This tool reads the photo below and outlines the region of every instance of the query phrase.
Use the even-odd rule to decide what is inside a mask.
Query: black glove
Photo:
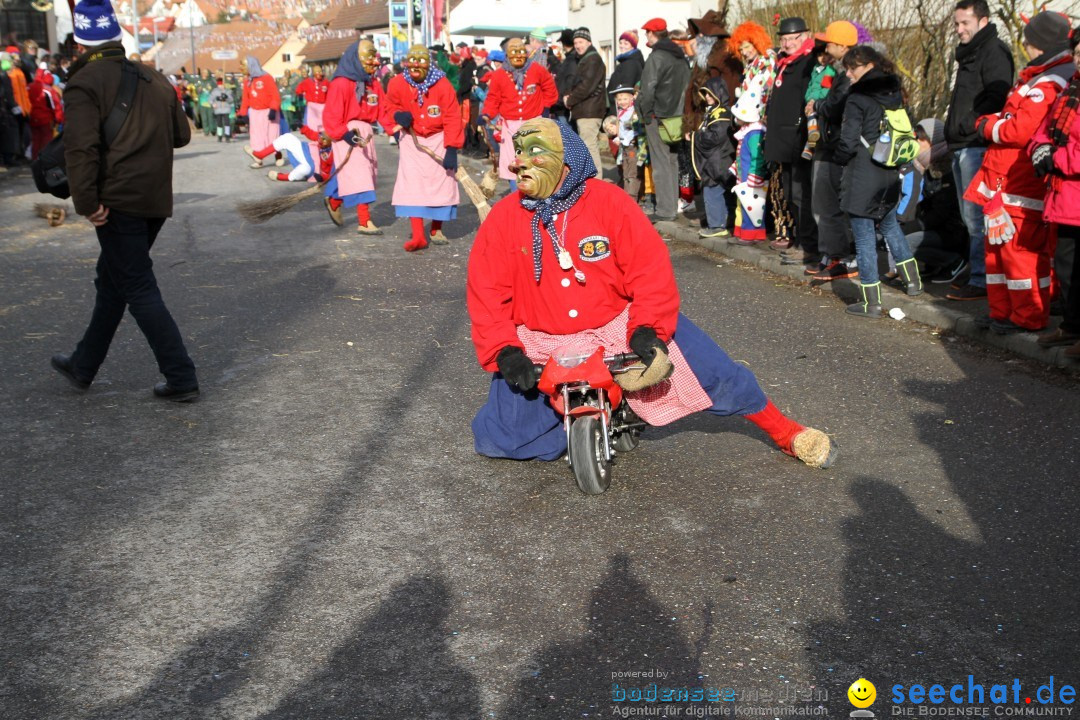
[[[629,340],[630,349],[639,356],[646,366],[651,365],[657,354],[657,349],[668,355],[668,349],[665,343],[659,339],[654,329],[648,326],[639,326],[632,334]]]
[[[457,153],[458,149],[454,147],[446,147],[442,165],[444,169],[454,172],[456,172],[458,165]]]
[[[977,121],[975,130],[977,135],[980,139],[985,141],[985,128],[989,120],[989,116],[984,116]]]
[[[350,130],[345,133],[342,139],[344,141],[351,146],[358,146],[362,140],[356,130]]]
[[[514,346],[506,346],[499,353],[496,359],[498,369],[508,384],[518,387],[523,391],[528,391],[535,387],[537,382],[534,365],[521,348]]]
[[[269,112],[268,117],[269,121],[273,122],[277,120],[278,114],[277,116],[277,111],[274,109],[270,109]]]
[[[413,117],[411,113],[407,111],[399,111],[394,113],[394,117],[395,123],[405,130],[409,129],[413,122]]]
[[[1055,172],[1056,168],[1054,160],[1054,152],[1055,148],[1052,144],[1046,143],[1036,147],[1031,156],[1031,160],[1037,177],[1042,178]]]

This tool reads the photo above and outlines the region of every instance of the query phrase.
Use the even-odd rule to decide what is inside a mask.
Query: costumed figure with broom
[[[432,63],[429,50],[421,45],[412,45],[403,63],[406,72],[392,77],[387,90],[388,113],[393,119],[392,133],[402,131],[399,143],[400,156],[392,201],[397,217],[410,217],[411,239],[404,244],[404,249],[411,252],[426,248],[428,240],[423,223],[425,219],[431,220],[431,243],[438,245],[449,242],[441,230],[443,222],[456,218],[459,199],[457,152],[464,144],[464,127],[455,91],[443,71]]]
[[[547,118],[526,121],[513,137],[519,191],[497,203],[477,233],[467,268],[467,301],[472,337],[480,365],[493,374],[488,400],[472,422],[476,452],[491,457],[556,460],[568,450],[562,418],[536,389],[535,363],[545,362],[551,349],[564,345],[589,350],[602,345],[607,353],[635,352],[645,367],[617,376],[632,409],[649,425],[664,425],[701,410],[719,416],[742,415],[759,427],[786,453],[813,467],[829,467],[839,452],[826,434],[788,419],[768,398],[749,369],[733,360],[707,335],[680,312],[679,295],[667,247],[636,202],[618,186],[595,179],[596,168],[581,138],[568,127]]]
[[[392,131],[393,121],[381,83],[373,76],[379,65],[375,47],[371,41],[361,40],[346,49],[332,78],[321,118],[326,133],[333,141],[333,155],[337,174],[326,184],[324,200],[335,224],[343,225],[342,208],[355,208],[357,217],[357,233],[380,236],[383,232],[372,222],[369,206],[376,201],[377,156],[373,139],[373,125],[378,122],[388,131]],[[425,191],[421,185],[415,190],[421,194]]]
[[[250,143],[253,148],[266,148],[281,134],[279,119],[281,111],[281,98],[275,81],[262,67],[253,55],[246,58],[249,79],[243,87],[242,100],[238,115],[248,117]],[[284,157],[277,153],[275,165],[284,166]],[[262,159],[253,162],[250,167],[262,168]]]
[[[521,39],[513,38],[508,42],[506,50],[508,64],[489,75],[489,90],[482,109],[482,119],[485,124],[498,123],[501,140],[499,148],[499,178],[510,181],[511,190],[516,190],[516,176],[509,168],[514,155],[513,144],[513,135],[525,121],[547,115],[550,109],[559,99],[558,91],[551,73],[541,64],[529,61],[529,51]]]

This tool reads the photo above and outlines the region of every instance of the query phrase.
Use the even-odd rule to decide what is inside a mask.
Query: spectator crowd
[[[607,67],[587,28],[568,29],[552,39],[541,29],[488,50],[480,43],[430,47],[432,61],[456,92],[464,133],[462,153],[490,159],[499,176],[515,190],[512,135],[521,124],[538,116],[558,118],[578,133],[597,168],[615,165],[610,175],[656,221],[674,221],[679,215],[699,217],[701,236],[774,250],[818,284],[851,278],[860,292],[846,312],[870,319],[881,315],[883,285],[919,296],[926,282],[949,285],[945,298],[956,303],[987,299],[989,312],[976,323],[998,334],[1038,332],[1041,346],[1069,346],[1066,355],[1080,360],[1080,264],[1072,262],[1080,225],[1080,76],[1076,69],[1079,34],[1067,15],[1045,10],[1025,19],[1019,44],[1023,57],[1014,57],[1011,39],[1000,37],[986,0],[960,0],[951,11],[956,40],[955,71],[945,117],[911,117],[909,78],[892,61],[888,47],[854,19],[837,19],[816,32],[802,17],[777,18],[772,29],[747,21],[729,30],[717,11],[688,20],[684,31],[657,17],[619,35],[614,67]],[[5,167],[31,159],[64,125],[63,98],[71,60],[47,54],[30,41],[0,51],[0,161]],[[194,126],[226,143],[248,116],[245,88],[264,73],[242,77],[180,74],[169,78]],[[301,128],[314,107],[320,113],[334,64],[267,79],[277,92],[270,112],[285,132]],[[381,61],[376,76],[384,87],[402,66]],[[1064,321],[1049,329],[1052,306]]]

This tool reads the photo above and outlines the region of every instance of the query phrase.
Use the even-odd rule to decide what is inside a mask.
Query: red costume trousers
[[[1056,225],[1043,222],[1041,218],[1017,215],[1009,215],[1016,227],[1016,234],[1009,242],[999,245],[985,243],[987,291],[991,318],[1010,321],[1029,330],[1041,330],[1048,325],[1051,283],[1051,269],[1056,246]]]

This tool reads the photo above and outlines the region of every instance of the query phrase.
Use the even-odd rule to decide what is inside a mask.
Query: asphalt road
[[[445,228],[452,245],[409,255],[400,248],[408,230],[388,206],[396,151],[379,141],[382,180],[374,219],[389,235],[372,239],[332,226],[316,201],[261,226],[244,225],[232,210],[235,201],[287,192],[248,167],[240,148],[199,139],[177,154],[175,213],[153,250],[159,282],[199,369],[203,398],[190,406],[156,401],[149,390],[158,377],[150,351],[131,318],[125,319],[97,383],[80,396],[48,367],[51,353],[72,350],[91,312],[96,240],[84,220],[51,229],[30,210],[39,199],[24,173],[0,181],[0,719],[28,718],[566,718],[614,716],[627,686],[715,687],[736,702],[678,704],[666,716],[693,717],[692,711],[792,706],[842,719],[852,709],[845,691],[861,675],[878,686],[877,717],[889,716],[893,684],[1021,681],[1026,694],[1047,681],[1080,685],[1077,491],[1080,406],[1077,381],[909,324],[846,318],[839,300],[735,265],[688,245],[671,246],[685,312],[754,373],[781,409],[834,435],[843,453],[831,471],[812,471],[778,452],[747,421],[699,416],[645,434],[639,450],[619,457],[612,487],[603,497],[583,496],[563,463],[493,461],[473,454],[469,421],[487,392],[488,378],[475,363],[464,304],[464,271],[477,216],[469,209]]]

